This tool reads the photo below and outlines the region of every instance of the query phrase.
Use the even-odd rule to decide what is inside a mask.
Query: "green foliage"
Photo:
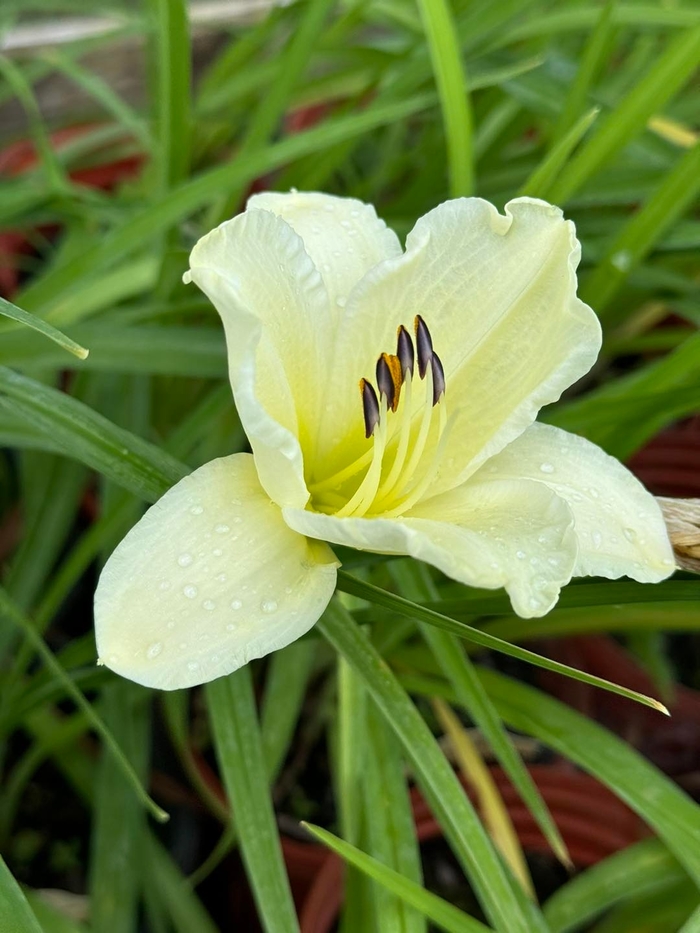
[[[298,930],[273,807],[282,797],[286,816],[323,823],[325,816],[299,780],[299,763],[328,738],[334,819],[309,831],[349,863],[341,930],[423,932],[429,923],[450,931],[700,930],[700,809],[674,784],[615,735],[539,691],[480,665],[479,646],[654,706],[654,701],[520,647],[526,639],[601,632],[629,635],[646,652],[663,650],[658,633],[699,630],[700,583],[684,575],[651,588],[628,581],[575,583],[546,619],[516,619],[503,593],[469,590],[408,563],[356,554],[330,610],[307,639],[204,690],[158,698],[96,666],[91,622],[82,604],[98,566],[144,508],[196,465],[246,447],[226,382],[226,356],[218,320],[207,302],[180,283],[189,250],[201,233],[239,209],[250,186],[316,188],[369,200],[402,236],[418,217],[450,195],[478,194],[501,206],[519,193],[554,200],[575,221],[582,244],[581,294],[601,315],[606,337],[600,363],[585,385],[543,414],[546,420],[587,436],[618,457],[628,457],[665,426],[700,409],[698,279],[700,152],[696,122],[700,13],[696,3],[523,0],[310,1],[277,8],[257,22],[228,27],[193,82],[191,44],[199,41],[183,0],[92,4],[94,14],[121,11],[113,33],[0,60],[0,102],[18,103],[38,159],[19,175],[0,175],[2,228],[23,232],[29,246],[16,260],[22,287],[0,303],[0,843],[0,929],[25,933],[132,933],[210,933],[218,927],[200,900],[198,884],[237,846],[266,932]],[[531,736],[599,779],[636,812],[654,836],[567,881],[542,907],[529,901],[504,865],[438,741],[424,697],[444,696],[481,732],[562,861],[567,849],[518,752],[515,732]],[[79,874],[92,900],[89,921],[73,920],[16,881],[34,856],[24,806],[44,768],[93,828]],[[417,782],[481,905],[468,914],[425,889],[408,791]],[[210,852],[185,865],[149,822],[182,799],[195,800],[225,828]],[[127,101],[94,66],[131,36],[145,50],[146,102]],[[59,140],[40,108],[40,83],[61,75],[88,100],[78,133]],[[149,752],[159,747],[161,712],[183,775],[178,789],[150,780]],[[74,173],[135,157],[142,169],[107,192],[80,184]],[[20,15],[84,13],[78,0],[9,0],[0,17],[3,30]],[[673,665],[663,656],[652,664],[668,688]]]

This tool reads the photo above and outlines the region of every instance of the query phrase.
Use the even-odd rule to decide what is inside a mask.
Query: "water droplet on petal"
[[[194,672],[198,670],[200,666],[198,661],[191,661],[187,663],[187,668],[190,672]]]
[[[192,564],[193,558],[190,553],[182,553],[177,560],[178,564],[182,567],[186,567]]]
[[[274,600],[264,600],[261,605],[262,611],[268,614],[272,614],[276,611],[278,607],[278,603]]]
[[[216,580],[220,582],[225,582],[227,578],[225,573],[221,573],[217,575]]]
[[[243,604],[241,600],[239,599],[233,599],[230,604],[230,607],[235,610],[237,610],[241,609]]]
[[[194,515],[199,515],[203,513],[203,507],[199,505],[195,505],[190,508],[190,513]]]
[[[159,584],[159,588],[161,591],[165,591],[169,589],[170,589],[171,585],[170,581],[164,580]]]
[[[186,597],[190,599],[194,599],[197,595],[198,590],[196,586],[192,585],[188,585],[184,587],[183,592]]]
[[[163,644],[160,642],[155,642],[149,646],[146,652],[147,659],[155,659],[159,655],[160,655],[163,649]]]
[[[635,541],[637,537],[637,532],[633,529],[628,527],[623,529],[623,532],[626,539],[631,542]]]
[[[519,549],[516,553],[516,557],[520,560],[524,560],[527,556],[525,552]]]
[[[593,544],[596,549],[600,549],[602,542],[602,534],[598,531],[594,531],[591,536]]]
[[[226,631],[231,632],[235,631],[236,627],[237,626],[233,623],[228,623],[226,626]]]
[[[230,527],[225,524],[217,524],[214,529],[215,532],[219,534],[225,534],[230,531]]]
[[[548,474],[553,473],[555,468],[551,463],[547,462],[541,463],[539,468],[541,472]]]
[[[215,601],[208,599],[203,601],[202,605],[205,610],[209,611],[213,611],[216,607]]]

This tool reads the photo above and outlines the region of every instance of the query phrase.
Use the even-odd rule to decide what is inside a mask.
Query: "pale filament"
[[[407,465],[395,482],[399,487],[399,493],[403,492],[415,473],[423,454],[428,437],[432,421],[433,409],[432,399],[433,393],[433,380],[432,371],[429,366],[425,378],[426,399],[424,403],[419,431]],[[410,413],[404,413],[404,418],[409,421],[408,432],[410,434]],[[386,499],[389,494],[389,490],[382,495],[380,499]],[[380,505],[379,499],[376,505]]]
[[[372,450],[372,461],[366,474],[355,493],[345,505],[334,514],[338,517],[347,517],[351,515],[361,515],[365,513],[376,496],[381,478],[382,466],[387,438],[387,402],[383,397],[380,404],[380,418],[374,436],[374,442]]]

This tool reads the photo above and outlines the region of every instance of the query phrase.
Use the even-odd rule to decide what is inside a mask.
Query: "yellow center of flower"
[[[331,476],[311,486],[312,509],[341,517],[395,517],[404,513],[422,498],[435,478],[447,435],[447,415],[445,401],[445,378],[442,363],[433,349],[430,333],[422,318],[417,316],[414,323],[415,343],[403,325],[398,328],[396,354],[381,353],[376,364],[376,389],[368,379],[362,378],[359,382],[366,436],[372,439],[372,446],[354,461]]]

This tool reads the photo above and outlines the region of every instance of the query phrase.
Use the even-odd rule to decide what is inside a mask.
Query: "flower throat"
[[[414,323],[415,342],[404,325],[398,327],[396,353],[381,353],[376,363],[375,374],[376,389],[368,379],[362,378],[359,383],[366,438],[373,438],[373,446],[347,467],[311,487],[313,508],[340,517],[395,517],[405,512],[423,497],[436,475],[446,436],[445,376],[442,362],[434,350],[429,330],[421,316],[416,316]],[[360,473],[364,473],[352,495],[342,497],[339,490]],[[437,442],[428,448],[431,428],[435,422],[435,409],[438,409]],[[421,405],[413,395],[421,389],[424,397]]]

